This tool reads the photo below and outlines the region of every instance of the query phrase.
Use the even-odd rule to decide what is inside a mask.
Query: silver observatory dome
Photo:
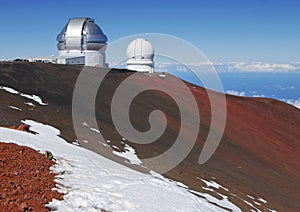
[[[96,51],[105,49],[107,44],[107,38],[99,26],[95,23],[93,19],[89,18],[71,18],[68,23],[57,36],[57,42],[58,42],[57,46],[58,50],[62,51],[64,50],[68,51],[73,50],[78,50],[82,51],[87,50],[91,50]]]

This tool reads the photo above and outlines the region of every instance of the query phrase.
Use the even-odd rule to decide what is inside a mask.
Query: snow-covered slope
[[[95,153],[85,149],[68,143],[58,136],[60,131],[50,126],[28,120],[24,122],[30,125],[32,130],[39,133],[35,135],[24,132],[4,128],[0,128],[0,140],[4,142],[12,142],[20,145],[24,145],[40,151],[51,150],[56,160],[57,164],[52,171],[58,174],[56,181],[61,192],[65,193],[64,200],[60,201],[54,200],[49,204],[50,208],[60,211],[97,211],[101,210],[118,211],[221,211],[224,210],[190,193],[185,186],[165,178],[160,175],[154,173],[151,175],[141,173],[130,169],[124,166],[107,159]],[[229,202],[225,205],[235,211],[240,209]]]

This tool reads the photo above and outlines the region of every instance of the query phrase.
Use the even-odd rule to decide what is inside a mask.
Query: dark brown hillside
[[[197,162],[210,128],[211,112],[207,91],[203,88],[187,83],[195,98],[199,107],[201,122],[200,130],[196,144],[186,159],[176,168],[165,174],[169,178],[182,182],[187,185],[193,190],[210,194],[222,200],[220,194],[228,196],[229,200],[239,206],[243,211],[256,210],[268,211],[272,209],[280,211],[300,211],[300,110],[292,106],[273,99],[239,97],[226,95],[227,107],[227,114],[226,127],[220,145],[211,159],[203,165],[199,165]],[[32,63],[0,63],[0,86],[6,86],[27,94],[34,94],[40,96],[48,105],[44,106],[23,97],[0,90],[0,125],[10,126],[19,125],[21,120],[30,119],[51,125],[61,130],[62,136],[69,142],[76,140],[72,120],[72,98],[75,83],[82,67]],[[150,112],[158,109],[164,111],[168,121],[168,127],[158,141],[148,145],[140,145],[125,141],[136,149],[139,158],[147,158],[159,155],[172,146],[178,134],[180,127],[180,113],[174,101],[167,95],[158,91],[149,91],[139,95],[132,104],[130,110],[131,121],[138,131],[146,131],[150,127],[148,121]],[[100,86],[96,102],[96,116],[99,128],[105,139],[111,141],[110,145],[114,145],[123,150],[122,138],[117,132],[112,122],[110,105],[114,92],[121,82],[133,73],[125,70],[112,70]],[[163,83],[176,91],[180,97],[183,93],[174,84],[174,77],[168,75],[161,77],[154,75],[139,74],[134,83],[141,85],[149,83]],[[227,189],[208,187],[198,178],[217,182]],[[92,139],[95,132],[85,129],[85,137]],[[111,157],[115,160],[125,162],[120,158],[107,152],[105,154]],[[101,146],[87,146],[101,153]],[[22,111],[10,108],[9,106],[19,107]],[[24,104],[24,102],[32,102],[35,106]],[[218,93],[209,91],[218,98]],[[189,137],[189,128],[185,132]],[[91,74],[97,75],[98,70]],[[258,199],[263,198],[266,202]],[[83,114],[87,111],[83,109]]]

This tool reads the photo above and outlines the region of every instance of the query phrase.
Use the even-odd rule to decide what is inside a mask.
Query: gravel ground
[[[10,143],[4,143],[0,142],[0,189],[1,193],[0,198],[0,211],[48,211],[45,205],[53,199],[62,199],[62,195],[55,190],[51,189],[56,187],[54,180],[55,174],[50,172],[50,167],[54,165],[55,162],[47,159],[44,155],[30,148]]]

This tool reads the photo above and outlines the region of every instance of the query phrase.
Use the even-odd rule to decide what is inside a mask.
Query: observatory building
[[[126,69],[133,70],[140,72],[146,72],[153,73],[154,71],[154,60],[153,62],[154,56],[154,49],[151,43],[147,40],[143,38],[137,38],[131,42],[128,46],[126,54],[127,56],[127,64]]]
[[[93,19],[89,18],[71,18],[67,24],[57,36],[57,47],[59,51],[59,56],[57,59],[57,63],[62,64],[67,64],[82,65],[98,67],[108,67],[108,65],[105,61],[105,52],[107,45],[107,38],[99,26],[95,23]]]

